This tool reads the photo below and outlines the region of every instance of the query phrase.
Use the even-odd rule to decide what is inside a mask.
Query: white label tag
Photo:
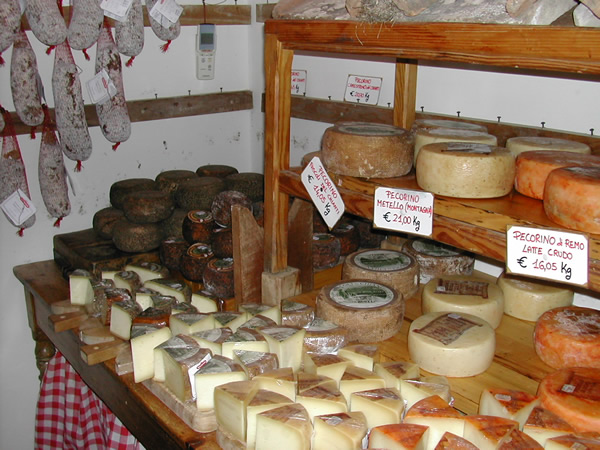
[[[191,389],[192,399],[195,400],[197,396],[196,391],[195,374],[211,360],[212,358],[211,354],[207,354],[201,361],[188,369],[188,374],[190,381],[190,385]]]
[[[17,189],[16,191],[3,201],[0,205],[0,207],[15,226],[19,226],[36,213],[36,209],[33,203],[21,189]]]
[[[177,22],[182,12],[183,12],[183,8],[173,0],[160,0],[155,3],[150,12],[150,16],[160,23],[164,27],[168,27]],[[168,23],[165,23],[163,19],[167,19]]]
[[[516,226],[509,226],[507,230],[507,250],[506,263],[507,271],[518,274],[526,275],[584,286],[588,284],[588,267],[589,247],[588,238],[582,234],[554,230]]]
[[[305,95],[306,91],[307,71],[305,70],[292,70],[291,77],[291,91],[292,95]]]
[[[100,6],[104,11],[104,15],[108,17],[116,20],[122,22],[126,20],[127,16],[132,4],[132,0],[102,0]]]
[[[425,236],[431,236],[433,225],[433,213],[434,195],[428,192],[417,191],[383,187],[379,187],[375,190],[374,203],[374,225],[378,228],[382,228]]]
[[[302,172],[301,177],[303,184],[310,196],[317,209],[330,229],[333,228],[343,214],[345,209],[345,205],[337,188],[327,173],[320,160],[319,157],[314,157]]]
[[[103,69],[86,83],[87,89],[91,99],[94,104],[100,104],[104,103],[114,96],[117,92],[116,88],[105,69]]]
[[[378,103],[383,78],[377,77],[369,77],[365,76],[349,75],[344,98],[345,101],[355,103],[359,103],[371,105],[377,105]]]

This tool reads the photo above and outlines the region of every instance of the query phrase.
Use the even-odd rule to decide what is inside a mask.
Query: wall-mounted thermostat
[[[207,80],[214,79],[215,60],[216,52],[216,26],[213,24],[200,24],[198,27],[196,43],[196,77],[200,80]]]

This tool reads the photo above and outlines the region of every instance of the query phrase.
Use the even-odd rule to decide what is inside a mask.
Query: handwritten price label
[[[374,225],[378,228],[382,228],[425,236],[430,236],[432,233],[433,221],[433,206],[434,198],[433,194],[426,192],[383,187],[379,187],[375,190],[374,205]]]
[[[344,100],[348,102],[372,105],[377,105],[378,103],[383,79],[378,77],[359,76],[355,75],[350,75],[349,74],[345,92]]]
[[[292,95],[306,95],[307,74],[307,70],[292,70],[291,75],[292,79],[291,80],[291,91]]]
[[[310,196],[317,209],[330,229],[333,228],[345,211],[345,205],[337,188],[327,173],[319,157],[314,157],[302,172],[301,177],[303,184]]]
[[[509,272],[573,284],[585,286],[588,282],[588,267],[589,245],[588,238],[582,234],[554,230],[514,226],[509,226],[507,230],[507,250],[506,267]]]

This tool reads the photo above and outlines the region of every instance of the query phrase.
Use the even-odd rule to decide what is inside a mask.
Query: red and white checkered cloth
[[[119,420],[82,380],[61,353],[57,352],[55,356],[50,360],[43,378],[37,407],[35,429],[35,449],[78,449],[139,450],[143,448]]]

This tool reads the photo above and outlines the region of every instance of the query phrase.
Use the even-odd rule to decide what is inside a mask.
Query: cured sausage
[[[28,0],[25,12],[31,30],[38,40],[44,44],[50,46],[55,46],[65,41],[67,37],[67,27],[56,0]]]
[[[23,123],[29,126],[36,126],[41,124],[44,119],[44,113],[42,109],[42,100],[40,96],[40,90],[41,79],[38,72],[36,56],[24,31],[20,31],[15,39],[11,58],[10,77],[12,97],[16,112]]]
[[[20,28],[21,16],[21,11],[18,0],[4,0],[0,2],[0,54],[11,46]],[[0,66],[4,62],[0,55]]]
[[[68,29],[68,40],[71,47],[76,50],[84,50],[90,47],[97,41],[103,22],[104,12],[100,5],[99,0],[72,0],[72,14]]]
[[[131,65],[133,58],[141,53],[144,45],[144,32],[143,9],[141,0],[133,0],[133,1],[126,19],[124,22],[115,21],[115,41],[119,52],[131,58],[126,65]]]
[[[99,37],[97,44],[97,50],[95,68],[96,73],[105,70],[116,89],[116,94],[104,103],[96,104],[96,109],[101,130],[106,139],[116,144],[113,149],[120,143],[128,139],[131,132],[131,125],[124,93],[124,89],[122,77],[122,72],[121,59],[107,22],[105,22]]]
[[[167,47],[170,42],[178,37],[180,33],[180,24],[179,19],[176,23],[172,23],[167,27],[165,27],[159,22],[150,16],[150,12],[154,6],[159,0],[146,0],[146,6],[151,26],[151,28],[156,36],[160,39],[168,43],[162,48],[165,52]]]
[[[77,68],[67,41],[63,43],[56,47],[52,81],[55,109],[55,115],[56,125],[65,156],[70,159],[78,162],[87,160],[91,156],[92,144],[85,115],[83,96]]]

